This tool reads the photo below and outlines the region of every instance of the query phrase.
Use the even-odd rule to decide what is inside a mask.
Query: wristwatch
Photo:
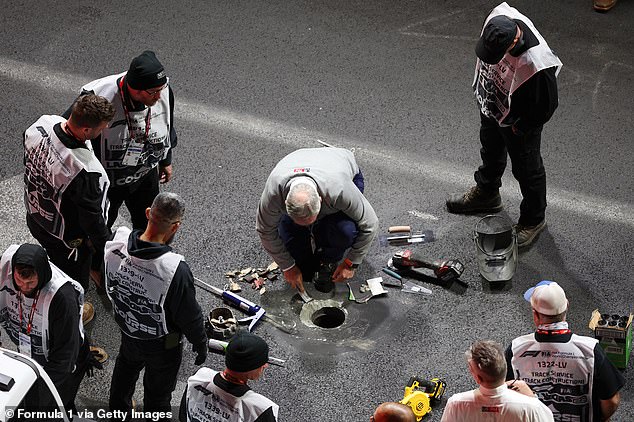
[[[354,269],[358,268],[359,264],[354,264],[350,259],[346,258],[344,259],[344,263],[348,268],[353,269]]]

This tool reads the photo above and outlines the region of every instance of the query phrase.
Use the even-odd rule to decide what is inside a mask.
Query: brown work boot
[[[616,4],[616,0],[593,0],[593,7],[595,11],[602,12],[606,12],[613,8]]]
[[[539,224],[532,226],[525,226],[517,223],[514,227],[516,231],[517,237],[518,248],[521,248],[529,246],[535,241],[538,236],[544,229],[546,225],[545,220],[542,220]]]
[[[503,208],[498,188],[491,191],[482,190],[479,186],[474,186],[465,193],[452,195],[446,202],[447,209],[450,213],[465,214],[482,212],[483,213],[495,213],[501,211]]]
[[[83,306],[82,315],[82,322],[84,326],[90,322],[94,318],[95,312],[94,307],[91,303],[86,301]]]

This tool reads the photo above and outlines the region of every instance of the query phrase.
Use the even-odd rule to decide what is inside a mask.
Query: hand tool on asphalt
[[[412,282],[408,280],[403,281],[402,276],[396,272],[396,269],[393,265],[393,260],[391,257],[388,261],[388,265],[382,269],[383,272],[395,278],[395,281],[389,279],[383,282],[384,285],[397,287],[401,287],[401,291],[406,293],[421,294],[431,295],[432,291],[429,289]]]
[[[406,293],[421,294],[431,295],[433,291],[429,289],[412,282],[408,280],[403,283],[401,291]]]
[[[313,299],[305,290],[303,291],[299,291],[298,289],[298,293],[300,297],[304,303],[308,303],[312,301]]]
[[[384,286],[401,287],[403,286],[402,276],[397,273],[391,269],[387,267],[385,267],[380,270],[391,277],[383,281]]]
[[[410,226],[393,226],[387,229],[390,235],[379,235],[379,240],[380,246],[401,246],[422,243],[427,243],[435,241],[434,233],[430,230],[412,232]]]
[[[439,378],[434,378],[430,380],[422,380],[416,377],[411,377],[405,389],[404,397],[400,403],[407,405],[412,409],[416,417],[416,421],[420,421],[423,417],[432,410],[431,403],[434,402],[435,404],[440,402],[446,390],[446,382]]]
[[[225,341],[214,339],[208,339],[208,346],[209,350],[223,354],[225,354],[228,343],[229,342]],[[273,357],[269,356],[268,361],[269,364],[277,366],[284,367],[286,360]]]
[[[204,289],[220,297],[225,301],[242,310],[251,316],[237,320],[241,323],[250,322],[248,328],[250,332],[254,326],[261,319],[265,320],[271,323],[279,329],[292,335],[295,331],[296,325],[295,321],[286,321],[280,317],[268,314],[262,307],[240,296],[233,292],[220,289],[194,277],[194,279]]]
[[[438,260],[430,260],[425,258],[418,253],[414,253],[410,250],[403,250],[395,253],[392,258],[392,265],[398,270],[407,270],[411,268],[427,268],[433,270],[435,276],[439,279],[446,282],[458,279],[464,271],[464,265],[459,260],[454,259],[442,261]]]
[[[394,233],[411,232],[411,226],[407,225],[401,225],[397,226],[390,226],[388,229],[388,233]]]

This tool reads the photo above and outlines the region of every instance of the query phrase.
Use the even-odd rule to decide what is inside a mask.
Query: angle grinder
[[[415,253],[410,250],[403,250],[395,253],[391,260],[392,265],[398,270],[406,270],[414,268],[427,268],[433,270],[435,276],[442,281],[446,282],[458,279],[464,271],[464,264],[456,259],[442,261],[438,260],[430,260],[423,257],[419,254]]]

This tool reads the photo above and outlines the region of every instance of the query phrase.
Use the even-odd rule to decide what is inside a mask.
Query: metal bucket
[[[487,215],[478,221],[475,227],[473,237],[476,248],[476,256],[480,273],[485,279],[491,282],[506,281],[511,280],[515,272],[517,265],[518,254],[517,237],[515,230],[511,221],[504,217],[496,215]]]

